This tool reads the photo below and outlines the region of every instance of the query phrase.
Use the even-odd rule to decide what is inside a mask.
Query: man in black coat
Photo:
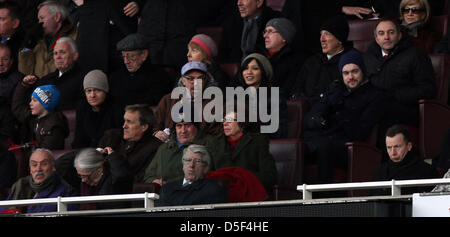
[[[186,61],[187,46],[191,38],[196,34],[194,13],[191,1],[181,0],[146,0],[141,13],[142,18],[137,30],[137,33],[144,35],[149,41],[149,59],[155,64],[173,67],[177,69],[182,67]]]
[[[413,126],[418,126],[419,118],[419,111],[418,100],[423,99],[433,99],[436,95],[436,90],[434,70],[430,59],[427,55],[416,48],[410,41],[406,33],[401,32],[399,25],[391,20],[381,20],[377,26],[375,32],[375,41],[369,47],[364,56],[365,62],[367,66],[368,78],[375,87],[385,90],[390,98],[390,102],[386,108],[386,113],[382,120],[380,127],[379,148],[384,147],[384,135],[387,130],[387,128],[395,124],[405,124]]]
[[[61,93],[60,101],[57,106],[57,110],[61,111],[64,110],[72,110],[76,108],[83,94],[83,79],[86,73],[79,67],[78,60],[78,50],[74,40],[68,37],[62,37],[55,43],[53,57],[56,68],[55,71],[46,75],[40,79],[34,75],[28,75],[23,79],[33,85],[30,90],[42,85],[54,84]]]
[[[121,65],[120,55],[116,50],[116,46],[117,42],[127,35],[137,31],[139,12],[143,6],[142,0],[104,0],[86,1],[58,0],[62,3],[71,11],[71,18],[78,27],[77,44],[79,46],[80,58],[80,65],[84,71],[90,71],[95,69],[99,69],[107,73]]]
[[[54,52],[53,56],[57,70],[45,76],[38,81],[36,85],[54,84],[61,92],[61,97],[58,106],[58,110],[70,110],[75,109],[81,98],[83,89],[82,87],[82,83],[85,73],[79,66],[78,62],[78,51],[74,41],[70,38],[64,37],[58,40],[54,48]]]
[[[217,60],[221,63],[234,62],[240,63],[242,59],[252,53],[263,53],[265,50],[264,38],[262,33],[268,21],[273,18],[279,17],[280,12],[274,10],[267,6],[265,0],[244,0],[237,3],[239,12],[236,12],[226,19],[223,25],[222,37],[219,46],[219,51]]]
[[[123,129],[111,129],[106,131],[97,146],[106,151],[116,151],[116,153],[122,154],[128,162],[130,170],[134,176],[134,182],[143,182],[145,170],[152,160],[159,146],[163,144],[159,139],[152,135],[153,128],[151,127],[155,124],[152,110],[147,105],[128,105],[125,109]]]
[[[294,87],[298,69],[303,64],[304,58],[303,54],[296,52],[291,46],[296,33],[295,27],[291,21],[285,18],[273,18],[267,23],[263,35],[265,39],[265,56],[269,59],[273,69],[272,86],[280,87],[280,94],[288,98],[289,98]]]
[[[342,76],[342,80],[331,84],[327,92],[320,95],[320,99],[307,114],[304,120],[304,140],[307,146],[306,159],[307,163],[316,163],[318,166],[318,183],[333,183],[333,172],[334,168],[339,168],[346,169],[347,165],[347,150],[345,143],[351,141],[364,141],[368,138],[376,124],[380,119],[386,102],[382,92],[372,86],[365,76],[365,65],[361,54],[357,50],[352,50],[342,56],[339,63],[339,69]]]
[[[109,77],[109,82],[112,95],[116,102],[121,103],[123,107],[127,105],[136,104],[147,104],[150,106],[156,106],[162,97],[171,91],[172,87],[172,82],[170,77],[164,69],[157,65],[152,64],[150,61],[147,41],[143,35],[137,33],[135,34],[130,34],[117,43],[117,50],[121,52],[123,60],[123,65],[117,70],[111,73]]]
[[[340,81],[341,76],[338,67],[340,57],[346,52],[353,48],[351,42],[347,41],[349,30],[349,25],[344,15],[338,15],[325,22],[320,29],[320,36],[321,52],[313,55],[307,59],[299,71],[293,93],[295,98],[308,100],[313,103],[317,100],[319,95],[324,92],[333,81]]]
[[[155,206],[166,206],[189,205],[223,203],[227,203],[227,191],[216,182],[205,178],[205,176],[209,171],[211,163],[211,158],[205,146],[193,144],[184,149],[182,158],[184,177],[182,180],[177,180],[163,185],[160,192],[160,200],[155,202]]]
[[[16,2],[12,1],[6,1],[0,3],[0,17],[2,20],[0,24],[0,31],[1,43],[6,45],[10,48],[12,61],[13,62],[12,66],[13,70],[18,70],[18,55],[19,49],[23,46],[25,34],[23,29],[21,25],[20,14],[20,7]]]
[[[379,181],[402,180],[425,179],[439,178],[439,175],[436,169],[419,158],[416,153],[412,150],[413,146],[411,140],[411,136],[408,129],[398,125],[394,125],[388,129],[385,135],[386,143],[386,149],[390,159],[381,164],[374,172],[373,177],[373,181]],[[402,194],[409,194],[421,192],[429,192],[433,188],[427,187],[412,187],[402,189]],[[371,195],[390,195],[390,190],[382,189],[376,189],[371,191]]]

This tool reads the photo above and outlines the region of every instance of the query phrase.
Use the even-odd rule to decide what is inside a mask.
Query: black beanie
[[[328,20],[321,26],[320,31],[324,30],[329,32],[332,34],[343,44],[347,42],[347,40],[349,32],[349,26],[346,17],[343,15],[338,15]]]

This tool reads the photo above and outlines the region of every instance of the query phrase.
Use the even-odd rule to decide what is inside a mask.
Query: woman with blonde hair
[[[205,34],[198,34],[193,36],[188,45],[188,51],[187,56],[188,62],[196,61],[201,62],[207,65],[208,72],[218,84],[217,86],[223,89],[228,85],[229,80],[228,76],[220,67],[215,61],[218,51],[216,42],[209,36]]]
[[[414,45],[418,48],[424,52],[428,54],[433,52],[434,47],[441,37],[439,33],[432,30],[430,26],[430,22],[431,16],[430,6],[427,0],[402,0],[399,6],[400,14],[400,20],[402,21],[402,25],[407,29],[408,35],[411,39]]]

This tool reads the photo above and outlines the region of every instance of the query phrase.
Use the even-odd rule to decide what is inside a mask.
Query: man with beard
[[[321,95],[318,101],[311,109],[306,116],[304,122],[304,140],[307,146],[305,163],[316,163],[318,167],[318,183],[333,183],[333,172],[334,168],[347,169],[347,150],[345,143],[351,141],[365,141],[369,136],[375,126],[380,120],[385,104],[383,93],[379,90],[373,87],[365,76],[366,70],[362,56],[357,50],[352,50],[342,56],[339,62],[339,70],[342,76],[342,80],[332,83],[327,91]]]

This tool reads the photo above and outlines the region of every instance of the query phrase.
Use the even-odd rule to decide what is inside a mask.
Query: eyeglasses
[[[192,158],[185,157],[182,159],[184,164],[189,164],[193,161],[195,165],[202,164],[200,163],[206,164],[206,162],[199,158],[192,159]]]
[[[93,175],[100,169],[98,168],[92,172],[88,175],[83,175],[77,174],[78,177],[83,180],[84,179],[90,180]]]
[[[267,34],[270,35],[274,33],[278,33],[278,31],[274,30],[266,30],[266,28],[263,32],[263,35]]]
[[[124,60],[126,59],[130,61],[136,61],[138,57],[141,53],[140,51],[139,53],[131,54],[121,55],[122,59]]]
[[[197,78],[189,76],[181,76],[184,78],[189,81],[193,81],[197,79],[201,80],[205,80],[206,79],[205,76],[202,76]]]
[[[419,12],[423,12],[426,10],[423,8],[403,8],[402,11],[403,15],[404,14],[412,12],[414,14],[418,14]]]

